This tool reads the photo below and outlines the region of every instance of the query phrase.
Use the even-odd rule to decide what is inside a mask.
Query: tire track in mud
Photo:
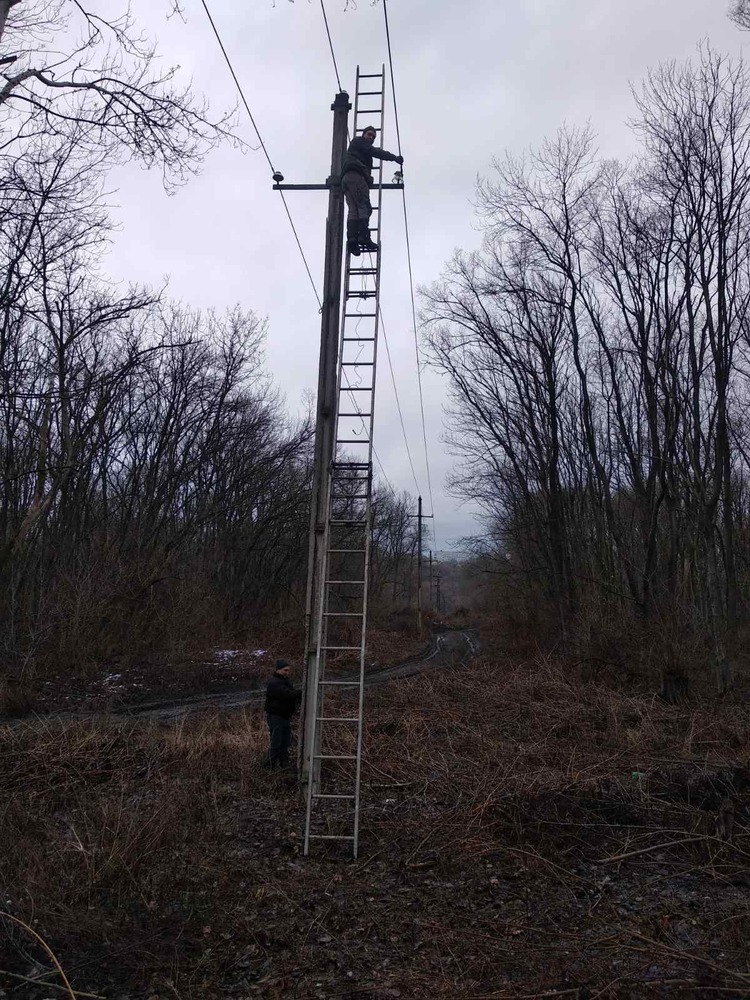
[[[218,712],[239,710],[260,700],[264,695],[264,687],[254,687],[243,690],[213,694],[196,695],[133,706],[125,706],[105,712],[53,712],[43,715],[34,714],[17,718],[0,718],[0,726],[15,726],[37,721],[82,721],[97,717],[137,720],[165,721],[176,720],[194,712],[213,710]],[[365,686],[382,683],[419,674],[426,667],[436,669],[452,666],[463,666],[475,656],[479,648],[479,628],[448,629],[434,633],[427,651],[390,666],[379,668],[366,673]],[[356,675],[342,675],[342,679],[352,678]]]

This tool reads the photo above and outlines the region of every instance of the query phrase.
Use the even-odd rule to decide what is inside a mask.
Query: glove
[[[400,155],[395,157],[395,162],[399,164],[399,165],[403,165],[404,161],[404,157]]]

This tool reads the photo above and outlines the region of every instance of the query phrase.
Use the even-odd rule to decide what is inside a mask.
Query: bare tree
[[[747,30],[750,29],[750,3],[746,0],[733,0],[729,10],[729,17],[740,27]]]
[[[159,165],[167,183],[177,183],[198,166],[207,150],[228,134],[228,117],[211,120],[205,102],[194,97],[188,84],[178,84],[176,68],[162,70],[158,65],[155,46],[139,33],[129,12],[101,17],[76,0],[28,0],[11,8],[2,43],[10,61],[0,67],[0,111],[5,139],[0,140],[0,153],[16,157],[43,141],[46,147],[63,139],[78,146],[88,156],[106,154],[109,161],[131,157],[148,166]]]
[[[696,65],[666,65],[650,75],[637,99],[642,156],[628,167],[597,162],[590,134],[564,131],[524,161],[509,158],[496,164],[496,176],[480,185],[480,206],[487,233],[481,253],[457,256],[427,295],[427,336],[433,362],[450,377],[453,397],[452,442],[465,461],[453,487],[479,500],[487,513],[504,579],[513,573],[528,591],[554,601],[563,632],[573,617],[601,634],[618,613],[621,632],[640,633],[663,665],[674,665],[686,634],[693,634],[711,648],[718,690],[731,686],[738,625],[749,594],[740,570],[747,556],[739,525],[746,523],[748,334],[750,291],[750,79],[743,63],[734,64],[704,46]]]

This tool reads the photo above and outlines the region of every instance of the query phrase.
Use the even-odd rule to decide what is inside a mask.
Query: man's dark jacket
[[[267,684],[265,706],[266,713],[288,719],[292,716],[301,700],[301,692],[296,690],[289,679],[275,672]]]
[[[357,136],[351,141],[344,159],[342,173],[353,171],[364,176],[368,183],[372,182],[372,169],[373,157],[385,160],[397,160],[397,155],[372,145],[361,136]]]

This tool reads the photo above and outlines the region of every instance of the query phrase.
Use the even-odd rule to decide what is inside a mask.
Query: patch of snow
[[[252,651],[251,655],[256,658],[261,658],[266,655],[267,651],[265,650],[259,650]]]
[[[215,659],[219,661],[225,661],[233,659],[243,654],[244,650],[214,650]]]

